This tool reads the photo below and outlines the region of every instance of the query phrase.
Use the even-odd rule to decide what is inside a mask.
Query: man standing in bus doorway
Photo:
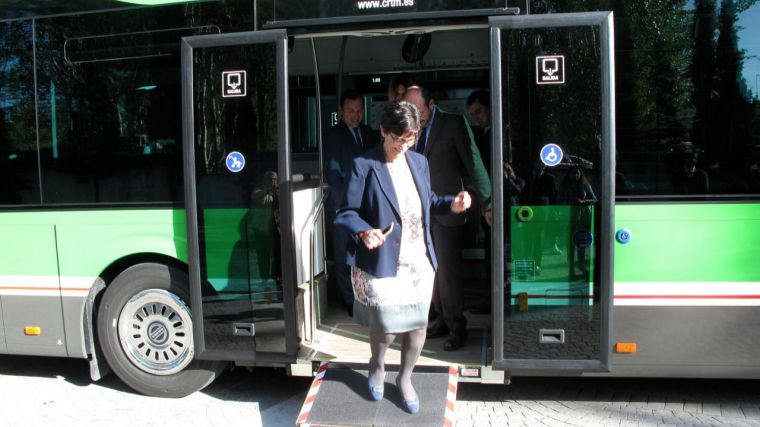
[[[404,99],[414,104],[420,111],[421,125],[415,150],[425,155],[429,161],[432,189],[437,194],[456,194],[464,188],[463,177],[468,176],[481,203],[490,199],[490,182],[468,124],[463,116],[444,112],[439,109],[427,89],[419,86],[408,87]],[[439,265],[434,284],[430,321],[427,338],[447,337],[443,350],[450,351],[461,348],[466,340],[466,319],[463,314],[464,304],[464,294],[461,270],[461,259],[466,217],[463,213],[432,216],[431,227],[433,243]],[[490,209],[483,213],[490,222]]]
[[[489,178],[492,179],[491,172],[491,133],[490,118],[491,114],[490,107],[490,96],[489,92],[483,89],[478,89],[470,94],[466,101],[467,110],[475,123],[480,127],[481,131],[476,134],[475,141]],[[485,217],[481,217],[481,225],[484,235],[485,264],[486,270],[486,282],[487,284],[486,295],[490,297],[491,273],[491,227],[485,219]],[[491,303],[489,297],[487,301],[479,303],[469,311],[474,314],[491,314]]]
[[[353,304],[354,298],[350,278],[350,268],[345,262],[349,237],[347,233],[340,227],[333,227],[333,221],[339,205],[342,188],[351,170],[354,158],[379,144],[379,133],[368,126],[362,123],[364,112],[364,97],[355,89],[350,89],[343,92],[340,97],[339,110],[341,120],[333,127],[326,132],[324,139],[325,154],[324,159],[325,164],[324,169],[329,187],[329,191],[325,204],[325,217],[328,231],[331,235],[333,262],[333,275],[341,298],[346,305],[349,315],[353,316]]]

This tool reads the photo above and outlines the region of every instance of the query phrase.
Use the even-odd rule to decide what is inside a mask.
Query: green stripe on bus
[[[616,206],[615,229],[626,228],[632,232],[632,241],[625,245],[615,243],[615,258],[614,269],[616,281],[642,282],[661,281],[708,282],[712,281],[739,282],[760,281],[760,269],[757,264],[760,257],[760,204],[738,203],[734,204],[675,204],[653,205],[620,205]]]
[[[0,214],[0,233],[3,237],[0,247],[0,275],[26,275],[97,276],[109,265],[119,259],[137,253],[156,253],[187,261],[186,223],[184,210],[159,209],[115,210],[13,212]],[[56,241],[58,246],[57,255],[55,249]]]
[[[616,207],[615,229],[628,228],[634,236],[628,245],[615,244],[615,280],[630,282],[672,281],[709,282],[760,282],[760,268],[755,264],[760,257],[760,204],[737,203],[733,204],[714,204],[620,205]],[[14,212],[0,213],[0,275],[28,275],[97,276],[106,267],[120,258],[136,253],[158,253],[187,262],[186,224],[185,211],[180,209],[113,209],[113,210]],[[258,262],[249,256],[257,239],[252,235],[257,228],[255,224],[246,224],[246,209],[206,211],[207,236],[210,240],[209,276],[213,278],[240,278],[260,275],[250,264]],[[562,237],[559,241],[567,245],[570,228],[558,225],[571,217],[571,210],[566,207],[556,207],[556,216],[547,216],[548,222],[555,222],[555,232]],[[515,229],[512,236],[530,239],[529,233]],[[521,227],[537,225],[541,215]],[[520,252],[520,247],[513,246],[513,251]],[[539,276],[536,281],[550,279]]]

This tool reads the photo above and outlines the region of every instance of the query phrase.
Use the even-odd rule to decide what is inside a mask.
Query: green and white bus
[[[490,91],[491,130],[481,146],[492,180],[493,229],[484,232],[475,213],[462,267],[467,281],[466,308],[487,301],[491,314],[468,312],[469,340],[463,349],[445,353],[439,340],[428,340],[419,364],[459,367],[459,381],[503,383],[518,375],[583,375],[760,378],[760,104],[758,97],[760,34],[756,28],[760,6],[753,1],[715,0],[631,2],[461,0],[207,1],[72,0],[39,2],[0,1],[0,353],[89,359],[94,381],[112,369],[130,387],[149,395],[179,397],[203,388],[229,365],[284,367],[293,375],[312,375],[318,362],[367,363],[367,336],[332,299],[322,203],[328,190],[322,178],[322,134],[338,120],[336,95],[351,87],[365,95],[365,121],[375,129],[390,79],[402,72],[434,90],[439,108],[467,115],[466,98],[476,88]],[[524,184],[518,193],[503,176],[505,161]],[[579,185],[595,197],[577,198]]]

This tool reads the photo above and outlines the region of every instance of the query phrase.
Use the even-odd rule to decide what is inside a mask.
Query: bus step
[[[395,384],[398,366],[386,365],[385,392],[382,400],[374,401],[370,395],[367,382],[367,364],[353,366],[323,362],[320,366],[296,422],[298,426],[314,425],[323,426],[452,426],[454,405],[456,399],[457,379],[458,373],[456,367],[416,367],[411,380],[420,399],[420,411],[415,414],[409,414],[404,411],[401,396]]]

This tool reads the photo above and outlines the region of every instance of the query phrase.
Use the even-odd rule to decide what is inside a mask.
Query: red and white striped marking
[[[614,282],[614,305],[619,306],[625,305],[630,306],[760,306],[760,282]]]
[[[458,369],[453,366],[449,366],[449,375],[444,417],[444,427],[452,427],[454,424],[454,410],[456,399],[458,379]]]
[[[47,296],[58,297],[79,297],[83,298],[87,296],[91,288],[96,281],[98,277],[78,276],[23,276],[0,276],[0,295],[15,296],[36,296],[43,297]]]
[[[310,388],[296,422],[296,425],[300,426],[304,424],[308,418],[313,405],[329,364],[329,362],[322,362],[320,365],[314,380]]]

